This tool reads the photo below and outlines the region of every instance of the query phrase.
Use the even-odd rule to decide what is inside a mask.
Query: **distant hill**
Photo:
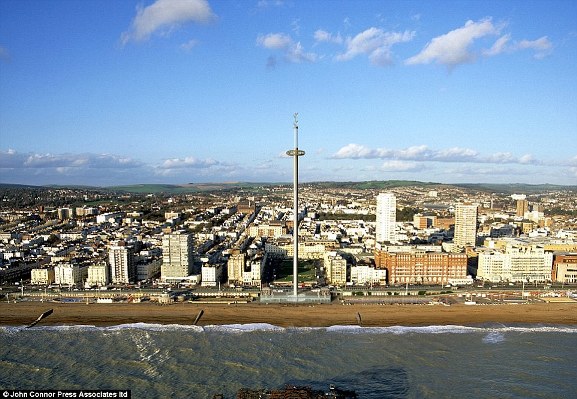
[[[521,194],[536,194],[562,190],[569,191],[573,191],[577,192],[577,185],[570,186],[547,184],[540,184],[536,185],[528,184],[521,184],[517,183],[513,184],[495,184],[483,183],[481,184],[453,184],[453,186],[467,188],[479,191],[485,191],[497,193],[514,194],[514,193]]]
[[[333,181],[301,183],[301,186],[317,186],[321,188],[327,188],[361,190],[386,190],[394,188],[411,186],[416,187],[429,187],[433,189],[443,187],[459,187],[470,190],[509,194],[517,193],[522,194],[534,194],[565,190],[577,192],[577,185],[569,186],[546,184],[533,185],[529,184],[491,184],[485,183],[473,184],[447,184],[431,182],[396,180],[381,181],[339,182],[331,182]],[[62,189],[97,190],[117,192],[148,194],[159,194],[174,195],[190,193],[200,193],[204,192],[238,190],[257,191],[263,187],[283,185],[292,188],[292,182],[278,183],[224,182],[226,183],[191,183],[178,185],[174,184],[141,184],[103,187],[97,187],[74,185],[67,186],[61,185],[39,186],[0,183],[0,189]]]

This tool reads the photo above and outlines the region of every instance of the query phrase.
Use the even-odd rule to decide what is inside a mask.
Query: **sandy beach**
[[[577,303],[554,303],[490,305],[477,306],[459,305],[446,306],[438,305],[385,305],[365,304],[343,305],[339,303],[316,305],[246,304],[209,304],[177,303],[169,305],[161,305],[154,303],[126,304],[128,303],[104,304],[22,302],[18,303],[0,303],[0,326],[16,326],[27,325],[48,309],[53,309],[53,313],[37,325],[83,325],[106,326],[135,323],[176,324],[191,325],[200,311],[205,311],[197,325],[265,323],[283,327],[321,327],[335,325],[358,325],[357,315],[360,315],[362,326],[388,326],[473,325],[484,323],[525,324],[548,324],[577,325]]]

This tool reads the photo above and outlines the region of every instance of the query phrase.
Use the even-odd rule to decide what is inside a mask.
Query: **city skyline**
[[[116,2],[0,1],[0,183],[111,185],[147,183],[230,182],[291,182],[291,159],[284,154],[292,142],[292,113],[299,112],[300,148],[307,152],[300,165],[300,181],[416,180],[443,183],[547,183],[569,185],[577,184],[577,150],[571,144],[577,136],[577,20],[577,3],[570,1],[449,1],[441,3],[399,1],[383,2],[258,0],[246,2],[124,0]]]

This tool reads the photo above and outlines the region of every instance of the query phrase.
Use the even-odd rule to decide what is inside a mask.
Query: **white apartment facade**
[[[179,232],[173,232],[162,237],[162,255],[161,280],[166,282],[171,281],[178,281],[185,280],[188,276],[192,274],[194,261],[193,242],[193,236],[191,233]]]
[[[91,286],[107,286],[110,282],[110,268],[106,263],[102,264],[92,265],[88,267],[86,285]]]
[[[55,282],[55,273],[53,268],[44,268],[40,269],[31,269],[31,284],[36,285],[49,285]]]
[[[324,260],[324,266],[327,280],[331,284],[339,286],[345,285],[347,281],[347,261],[342,257],[333,251],[329,251],[325,253]]]
[[[222,279],[223,269],[223,264],[203,264],[201,270],[201,286],[206,287],[216,287],[220,283]]]
[[[113,245],[109,247],[109,258],[111,282],[115,284],[128,284],[136,278],[136,268],[134,262],[133,247],[124,245]]]
[[[478,207],[474,204],[457,204],[455,208],[454,244],[459,247],[474,246],[476,245],[477,218]]]
[[[387,281],[387,269],[377,269],[368,265],[358,265],[351,267],[351,274],[350,281],[355,285],[386,285]]]
[[[54,282],[55,284],[72,286],[73,285],[82,285],[85,279],[87,278],[88,268],[87,266],[82,266],[74,264],[67,264],[59,264],[54,267],[54,271],[55,277]]]
[[[530,282],[540,282],[551,281],[552,277],[553,253],[544,251],[542,247],[518,247],[508,246],[505,251],[487,251],[479,253],[478,261],[477,278],[480,278],[491,281]]]
[[[394,242],[396,239],[395,233],[396,225],[396,198],[394,194],[390,193],[379,193],[377,197],[376,220],[376,238],[377,242]]]

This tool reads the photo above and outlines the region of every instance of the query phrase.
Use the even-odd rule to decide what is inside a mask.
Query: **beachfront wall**
[[[326,288],[315,289],[308,291],[302,291],[295,297],[292,291],[276,290],[266,287],[268,288],[263,288],[259,301],[263,303],[330,303],[332,299],[330,290]]]
[[[446,284],[452,279],[463,279],[467,277],[467,255],[464,253],[453,253],[414,251],[406,252],[390,252],[378,250],[375,253],[375,262],[377,269],[387,269],[388,285],[411,283],[409,284]]]

